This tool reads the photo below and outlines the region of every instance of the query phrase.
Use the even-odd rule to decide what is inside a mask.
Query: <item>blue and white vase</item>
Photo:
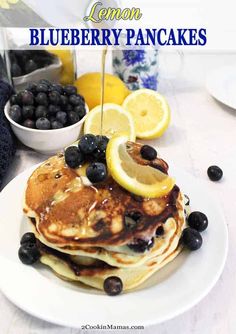
[[[146,48],[148,49],[140,49],[136,50],[130,49],[126,49],[122,50],[118,49],[114,49],[112,52],[112,59],[113,73],[119,77],[126,85],[130,90],[136,90],[142,88],[148,88],[156,91],[158,88],[158,73],[159,69],[158,62],[158,49]]]

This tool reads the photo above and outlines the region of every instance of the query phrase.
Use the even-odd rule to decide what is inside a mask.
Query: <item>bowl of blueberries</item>
[[[76,87],[72,85],[61,86],[61,84],[49,82],[48,80],[41,80],[38,82],[33,82],[29,83],[25,90],[20,91],[12,96],[5,107],[5,114],[16,137],[25,145],[43,154],[52,154],[57,152],[74,142],[79,138],[86,115],[89,111],[84,99],[77,91]]]

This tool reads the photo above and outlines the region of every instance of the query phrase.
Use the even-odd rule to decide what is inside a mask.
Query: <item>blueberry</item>
[[[98,140],[97,137],[91,134],[87,134],[83,136],[82,136],[79,142],[79,147],[81,151],[85,154],[90,154],[94,152],[97,148],[98,144]]]
[[[157,154],[156,150],[152,147],[148,145],[143,145],[140,151],[141,155],[143,159],[150,160],[150,161],[155,159],[157,158]]]
[[[25,91],[19,91],[21,92],[17,93],[17,104],[21,106],[22,104],[22,93]]]
[[[183,243],[188,249],[193,251],[199,249],[202,245],[202,238],[200,233],[194,229],[190,228],[185,228],[183,231],[182,235],[182,239],[181,237]]]
[[[13,105],[18,104],[18,101],[17,94],[13,94],[10,99],[10,104]]]
[[[106,167],[103,163],[95,162],[96,163],[92,163],[87,167],[86,171],[86,175],[90,182],[95,183],[101,182],[105,180],[107,176],[107,171]]]
[[[26,90],[27,90],[33,93],[34,95],[36,92],[37,84],[34,82],[29,82],[26,88]]]
[[[36,99],[37,104],[47,106],[48,104],[48,99],[46,93],[42,92],[39,92],[36,96],[35,101]]]
[[[22,114],[21,107],[18,105],[15,105],[11,106],[11,107],[9,111],[9,115],[11,119],[17,123],[19,123],[20,122],[22,118]]]
[[[33,105],[34,103],[34,96],[30,91],[24,90],[26,91],[23,91],[21,97],[23,106],[24,105]]]
[[[33,118],[34,114],[34,106],[30,105],[26,106],[23,106],[22,111],[22,115],[24,119],[29,119]]]
[[[80,121],[80,118],[78,114],[73,111],[69,111],[71,112],[68,112],[68,120],[70,125],[71,123],[71,125],[76,123]]]
[[[132,230],[136,227],[138,222],[139,222],[142,217],[142,214],[138,211],[130,211],[125,214],[125,220],[124,218],[126,228],[130,230]]]
[[[20,244],[22,245],[26,243],[36,243],[36,239],[34,233],[30,232],[28,232],[24,234],[21,239]]]
[[[60,94],[63,94],[63,88],[61,84],[55,84],[55,83],[51,85],[51,89],[54,91],[56,91]]]
[[[105,161],[106,155],[106,149],[109,139],[105,136],[96,136],[98,143],[97,142],[97,147],[93,153],[93,157],[98,161]]]
[[[60,122],[61,124],[65,125],[67,122],[67,116],[66,112],[60,111],[58,112],[57,112],[56,116],[56,120]]]
[[[74,86],[70,85],[66,85],[64,88],[64,93],[67,95],[76,95],[77,93],[77,88]]]
[[[57,112],[61,111],[61,107],[59,105],[55,105],[51,104],[48,106],[48,111],[49,115],[56,115]]]
[[[222,178],[223,174],[223,172],[221,168],[217,166],[213,165],[214,166],[210,166],[207,171],[208,176],[210,179],[210,180],[214,181],[218,181]]]
[[[111,277],[107,277],[104,281],[103,287],[105,292],[110,296],[114,296],[119,294],[121,293],[123,289],[123,285],[122,281],[119,277],[113,276],[109,276]]]
[[[52,91],[48,94],[49,102],[50,103],[56,105],[60,104],[61,100],[60,94],[56,91]]]
[[[68,103],[67,105],[63,106],[63,110],[67,112],[72,111],[73,111],[73,106],[72,105]]]
[[[16,63],[12,63],[11,66],[11,73],[12,77],[18,77],[23,75],[21,74],[23,74],[20,66]]]
[[[86,110],[84,106],[80,105],[74,107],[74,112],[76,112],[79,116],[81,120],[86,114]]]
[[[83,164],[84,160],[84,156],[76,146],[70,146],[72,147],[68,147],[65,151],[65,161],[67,165],[71,168],[77,168],[81,165]]]
[[[60,98],[60,102],[61,106],[67,106],[68,102],[68,97],[64,95],[61,95]]]
[[[30,73],[38,69],[38,67],[34,60],[33,59],[29,59],[26,63],[25,66],[25,70],[26,74]]]
[[[41,84],[46,85],[48,90],[49,90],[52,85],[50,81],[46,79],[43,79],[39,80],[38,84]]]
[[[161,225],[157,228],[156,233],[156,237],[160,237],[161,236],[164,234],[164,229],[162,225]]]
[[[62,125],[59,121],[55,120],[53,121],[51,121],[51,128],[54,129],[58,129],[63,128],[63,123]]]
[[[22,124],[22,126],[29,128],[33,128],[31,129],[35,128],[35,122],[34,121],[30,119],[26,119]]]
[[[49,88],[47,84],[45,83],[38,83],[37,87],[36,88],[37,93],[47,93]]]
[[[148,250],[152,247],[153,247],[154,243],[154,238],[152,238],[148,240],[138,239],[136,239],[133,243],[128,245],[129,248],[135,252],[140,253],[142,253]]]
[[[50,122],[47,118],[43,117],[39,118],[38,118],[36,122],[36,128],[42,130],[49,130],[51,126],[50,123]]]
[[[28,242],[21,245],[20,249],[19,247],[18,255],[21,262],[25,264],[30,265],[38,261],[40,257],[40,253],[38,249],[36,244]]]
[[[73,105],[74,106],[82,105],[81,104],[81,96],[77,94],[75,95],[70,95],[69,98],[69,103]]]
[[[37,119],[43,117],[47,117],[47,108],[45,106],[41,105],[40,105],[36,108],[35,113],[35,118]]]
[[[184,196],[184,204],[187,206],[191,205],[190,204],[190,199],[185,193]]]
[[[198,231],[199,232],[201,232],[207,229],[208,225],[208,220],[207,216],[203,213],[198,211],[195,211],[191,213],[188,218],[188,225],[192,228]]]

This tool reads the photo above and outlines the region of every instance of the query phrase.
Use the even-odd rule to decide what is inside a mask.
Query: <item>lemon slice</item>
[[[153,139],[159,137],[164,133],[168,126],[170,122],[170,110],[167,102],[164,97],[160,94],[152,90],[146,89],[140,89],[127,96],[123,103],[124,109],[128,111],[133,117],[135,125],[135,130],[137,138],[146,139]]]
[[[128,153],[127,149],[127,141],[130,139],[125,135],[120,136],[116,136],[111,139],[110,140],[107,147],[106,154],[107,166],[110,173],[114,180],[124,188],[129,191],[137,195],[149,198],[161,197],[169,193],[175,184],[175,180],[162,172],[149,166],[144,166],[136,163]]]
[[[122,107],[116,104],[108,103],[103,105],[103,119],[102,134],[110,138],[114,135],[118,134],[125,133],[131,141],[135,141],[135,133],[134,122],[131,115],[125,111]],[[85,121],[84,128],[84,133],[90,133],[96,135],[101,135],[101,106],[97,106],[88,113]]]

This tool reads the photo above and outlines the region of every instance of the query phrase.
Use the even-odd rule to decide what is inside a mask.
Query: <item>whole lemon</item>
[[[97,106],[101,104],[101,73],[97,72],[92,73],[87,73],[83,75],[76,80],[74,84],[77,88],[79,93],[84,96],[85,100],[88,105],[90,110]],[[104,103],[113,103],[121,105],[126,97],[130,94],[130,92],[125,85],[122,80],[115,76],[107,73],[105,73],[104,97]]]

